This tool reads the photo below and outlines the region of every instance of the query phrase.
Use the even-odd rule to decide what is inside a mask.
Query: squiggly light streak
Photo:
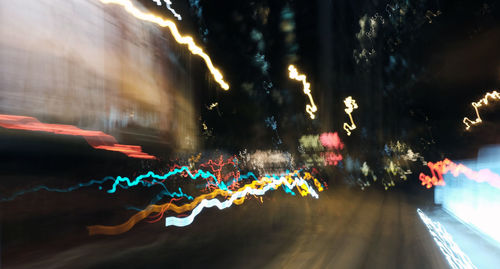
[[[311,94],[310,85],[311,84],[306,81],[306,76],[303,74],[299,74],[295,66],[290,64],[288,68],[289,72],[289,77],[292,79],[302,82],[303,86],[303,91],[308,97],[310,102],[311,103],[306,105],[306,112],[309,113],[311,119],[315,119],[315,114],[313,114],[317,111],[317,107],[314,102],[313,98]]]
[[[183,36],[180,34],[176,25],[173,21],[156,16],[150,13],[145,13],[134,6],[132,2],[128,0],[98,0],[105,4],[116,4],[121,6],[129,13],[135,17],[141,20],[151,22],[156,24],[162,27],[167,27],[178,44],[188,45],[187,46],[191,53],[195,55],[199,55],[205,62],[205,63],[215,80],[224,90],[228,90],[229,86],[223,79],[222,73],[218,69],[214,67],[212,62],[210,58],[203,50],[203,49],[195,44],[192,37],[188,36]]]
[[[416,210],[421,219],[427,227],[434,240],[450,265],[454,269],[470,269],[477,268],[471,261],[467,255],[460,249],[458,245],[454,242],[452,237],[439,222],[433,221],[428,217],[419,209]]]
[[[156,159],[156,157],[143,152],[140,146],[118,144],[116,140],[113,136],[104,133],[100,131],[83,130],[75,126],[69,125],[42,123],[35,118],[26,116],[8,115],[4,115],[0,114],[0,126],[9,129],[35,131],[40,131],[58,134],[76,136],[80,136],[84,138],[91,147],[98,149],[120,152],[132,158],[149,159]]]
[[[473,121],[468,118],[469,117],[464,117],[463,122],[466,126],[466,130],[469,130],[472,125],[476,125],[482,122],[482,120],[479,115],[478,108],[484,105],[488,105],[488,98],[498,100],[500,99],[500,95],[497,91],[493,91],[485,94],[484,98],[481,99],[477,102],[473,102],[471,103],[476,113],[477,118]]]
[[[133,215],[129,220],[122,224],[114,226],[110,226],[96,225],[87,227],[90,235],[100,234],[113,235],[120,234],[129,231],[135,224],[144,219],[153,213],[159,213],[160,217],[168,210],[172,211],[179,214],[188,211],[199,208],[200,213],[203,208],[198,206],[204,201],[208,201],[220,195],[223,196],[233,196],[239,193],[238,197],[232,200],[234,204],[239,205],[243,203],[246,195],[241,195],[242,192],[249,189],[256,190],[260,189],[261,190],[268,186],[270,182],[275,184],[273,188],[277,189],[280,185],[283,186],[286,192],[295,195],[291,189],[295,186],[300,186],[299,192],[304,196],[310,193],[313,197],[318,198],[317,193],[303,180],[314,180],[314,184],[318,187],[318,191],[323,191],[322,184],[308,172],[305,173],[302,180],[298,175],[299,171],[295,171],[286,176],[278,177],[273,175],[264,177],[259,180],[255,180],[251,183],[247,184],[236,192],[231,192],[227,190],[217,189],[208,194],[201,195],[197,197],[190,203],[178,206],[170,202],[160,205],[150,205],[145,209]],[[298,177],[291,183],[288,182],[293,175]],[[247,191],[247,194],[254,194],[256,193],[251,193]],[[194,220],[195,215],[191,215]],[[180,215],[176,217],[180,219]]]
[[[16,197],[29,193],[36,192],[41,190],[45,190],[51,192],[61,192],[59,193],[70,192],[76,190],[83,187],[87,187],[92,185],[95,184],[102,184],[106,182],[107,181],[113,180],[113,178],[109,177],[107,177],[102,180],[92,180],[86,183],[82,183],[67,188],[61,189],[63,188],[52,188],[45,186],[38,186],[28,190],[23,190],[15,193],[9,197],[1,199],[0,200],[1,202],[14,200]]]
[[[122,224],[114,226],[95,225],[87,227],[90,235],[102,234],[109,235],[115,235],[123,233],[128,231],[137,223],[142,220],[146,218],[151,214],[156,212],[159,213],[164,212],[168,209],[177,213],[181,213],[192,209],[204,199],[210,199],[215,197],[218,195],[228,195],[228,192],[220,189],[217,189],[210,193],[202,195],[197,197],[190,203],[182,206],[178,206],[169,202],[161,205],[150,205],[145,209],[133,215],[129,220]]]
[[[88,182],[84,183],[80,183],[76,185],[65,188],[53,188],[45,186],[44,185],[35,187],[31,189],[19,191],[8,197],[0,199],[0,202],[9,201],[13,200],[17,197],[29,193],[36,192],[42,190],[53,192],[65,193],[74,191],[83,187],[88,187],[94,185],[102,185],[109,181],[114,181],[112,189],[108,190],[107,193],[112,193],[116,192],[116,187],[119,186],[124,189],[127,189],[140,183],[141,183],[145,186],[150,187],[154,185],[161,185],[164,189],[159,195],[159,199],[163,196],[167,195],[171,197],[185,197],[190,200],[193,200],[193,197],[182,192],[182,188],[179,188],[179,192],[170,192],[164,184],[160,181],[153,180],[152,182],[142,181],[143,178],[151,177],[162,178],[152,172],[136,177],[136,181],[138,179],[137,184],[132,184],[137,182],[135,181],[131,182],[127,178],[117,177],[116,179],[112,177],[106,177],[101,180],[92,180]],[[184,172],[184,169],[175,169],[169,176],[176,174],[175,172],[179,173]],[[124,181],[128,183],[126,186],[119,184]],[[225,187],[224,183],[220,184],[221,188]],[[192,176],[196,178],[197,174]],[[102,186],[99,186],[99,189],[102,189]]]
[[[163,175],[158,175],[151,171],[147,173],[138,176],[132,181],[127,177],[118,176],[115,180],[113,184],[111,189],[106,192],[111,193],[116,192],[116,187],[122,182],[126,183],[128,187],[132,187],[137,185],[141,183],[143,184],[146,182],[142,179],[149,178],[155,178],[150,184],[154,184],[160,181],[156,181],[161,179],[161,181],[165,180],[171,176],[176,174],[185,173],[191,177],[192,179],[196,179],[201,176],[203,179],[212,178],[216,180],[218,179],[212,173],[199,170],[193,174],[186,165],[182,167],[174,169]]]
[[[167,10],[168,8],[171,12],[179,21],[183,19],[182,18],[180,14],[179,14],[171,7],[172,3],[170,0],[164,0],[166,4]],[[162,5],[161,0],[152,0],[159,6],[161,6]]]
[[[209,104],[211,105],[206,108],[209,110],[211,110],[218,106],[218,102],[214,102],[216,103]]]
[[[486,182],[492,186],[500,189],[500,175],[496,174],[492,172],[488,169],[483,169],[479,171],[474,171],[462,164],[457,164],[446,158],[442,161],[439,161],[435,163],[429,162],[427,164],[431,171],[432,176],[428,176],[422,173],[420,174],[419,178],[422,182],[421,184],[427,188],[431,188],[433,186],[444,186],[445,182],[442,175],[451,172],[454,177],[458,177],[460,174],[464,174],[469,179],[480,183],[482,182]]]
[[[347,124],[349,123],[344,123],[343,127],[345,131],[346,131],[348,136],[350,136],[352,130],[356,129],[356,126],[354,122],[351,114],[353,111],[353,110],[358,108],[358,106],[355,100],[350,96],[344,100],[344,105],[345,103],[346,107],[345,111],[347,115],[348,115],[351,122],[351,125]]]
[[[231,198],[221,203],[218,199],[212,199],[208,200],[204,199],[201,203],[192,210],[191,214],[186,217],[181,218],[177,217],[169,217],[165,218],[165,227],[172,226],[183,227],[189,225],[193,222],[195,217],[205,208],[216,207],[220,210],[230,207],[236,200],[243,199],[247,195],[252,195],[261,196],[265,194],[268,190],[273,189],[273,190],[277,189],[280,185],[285,184],[291,190],[295,185],[304,186],[304,185],[313,198],[318,198],[317,194],[302,178],[298,177],[294,180],[292,184],[289,183],[286,177],[282,177],[278,180],[274,180],[270,183],[266,185],[261,189],[254,189],[249,187],[245,187],[241,190],[231,195]],[[302,191],[301,193],[303,196],[304,194]]]

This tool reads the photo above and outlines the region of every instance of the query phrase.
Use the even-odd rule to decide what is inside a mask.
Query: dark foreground
[[[164,227],[163,219],[154,224],[142,222],[127,233],[116,236],[87,236],[84,225],[95,224],[117,224],[126,216],[108,216],[91,212],[101,210],[98,203],[67,202],[71,205],[61,202],[68,199],[84,200],[98,195],[94,193],[77,192],[69,194],[33,194],[2,205],[9,218],[2,221],[2,268],[192,268],[448,268],[447,263],[416,213],[416,208],[422,204],[413,196],[398,190],[384,192],[377,190],[362,191],[345,188],[332,188],[320,194],[320,199],[289,196],[278,191],[267,196],[262,203],[253,197],[242,205],[223,210],[209,209],[201,214],[190,227]],[[40,195],[45,198],[56,196],[54,204],[39,204],[41,208],[59,206],[59,211],[26,209],[27,199],[35,199]],[[25,213],[14,216],[16,209]]]

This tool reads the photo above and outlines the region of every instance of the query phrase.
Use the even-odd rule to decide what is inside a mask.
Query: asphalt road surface
[[[3,213],[2,228],[2,268],[325,268],[449,268],[444,258],[416,213],[416,207],[422,205],[422,199],[400,190],[385,191],[373,189],[366,191],[344,187],[337,188],[331,187],[316,199],[309,197],[295,197],[285,194],[280,190],[270,193],[261,201],[253,198],[241,205],[221,211],[215,208],[204,210],[190,227],[164,227],[163,219],[153,224],[142,222],[125,234],[114,236],[89,236],[84,226],[95,224],[119,224],[130,215],[130,210],[112,215],[113,201],[99,200],[102,193],[88,190],[62,194],[46,193],[29,194],[15,201],[0,204]]]

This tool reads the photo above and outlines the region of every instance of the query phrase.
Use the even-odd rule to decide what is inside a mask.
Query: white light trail
[[[179,21],[183,19],[182,18],[180,14],[179,14],[171,7],[172,3],[170,0],[164,0],[166,4],[167,10],[168,8],[171,12]],[[151,0],[154,2],[159,6],[162,6],[162,4],[161,0]]]
[[[240,191],[236,192],[231,195],[231,198],[223,202],[222,202],[215,198],[208,200],[204,199],[199,205],[194,208],[189,216],[180,218],[178,217],[167,217],[165,220],[165,227],[174,226],[183,227],[189,225],[193,222],[195,217],[205,208],[209,208],[215,206],[220,210],[230,207],[236,200],[246,196],[247,195],[253,195],[260,196],[264,195],[267,191],[273,189],[277,189],[280,185],[284,184],[291,190],[296,186],[300,186],[307,189],[307,191],[312,197],[317,198],[319,197],[315,190],[303,179],[297,176],[294,180],[292,184],[290,184],[285,176],[283,176],[278,179],[273,180],[261,189],[256,189],[249,187],[247,187]]]
[[[210,57],[203,50],[203,49],[196,44],[191,36],[183,36],[179,31],[176,25],[173,21],[159,17],[151,13],[147,13],[142,11],[135,6],[130,0],[98,0],[105,4],[114,4],[122,6],[126,11],[138,19],[154,23],[162,27],[165,27],[169,29],[176,42],[183,45],[187,45],[188,48],[193,55],[197,55],[201,57],[204,61],[207,67],[211,73],[216,82],[225,90],[229,90],[229,85],[224,81],[223,76],[219,69],[215,68]]]
[[[453,240],[452,237],[439,222],[434,222],[428,217],[419,209],[417,209],[417,212],[424,223],[427,227],[434,240],[450,265],[454,269],[462,269],[477,268],[470,260],[469,258],[459,247]]]

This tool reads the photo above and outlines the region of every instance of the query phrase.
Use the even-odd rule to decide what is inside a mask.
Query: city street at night
[[[219,0],[26,0],[0,2],[0,268],[371,268],[407,268],[500,269],[500,135],[500,28],[500,2],[493,0]]]

